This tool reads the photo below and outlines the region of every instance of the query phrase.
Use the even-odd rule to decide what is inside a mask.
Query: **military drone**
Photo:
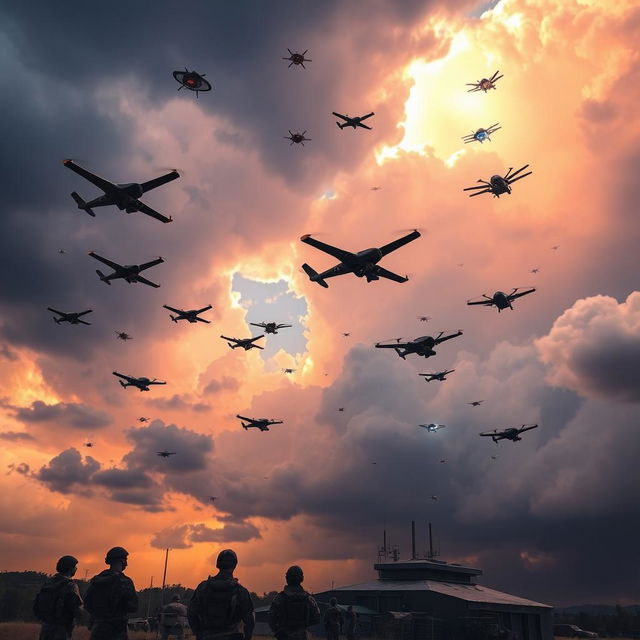
[[[510,194],[512,190],[510,185],[514,182],[531,174],[532,170],[517,177],[514,177],[529,166],[528,164],[512,173],[514,167],[511,167],[505,176],[493,175],[488,182],[480,179],[478,181],[481,185],[471,187],[462,189],[463,191],[478,190],[468,196],[473,197],[485,193],[492,193],[495,198],[505,193]]]
[[[250,325],[262,328],[267,334],[277,334],[279,329],[289,328],[293,326],[289,324],[281,324],[273,322],[269,322],[267,323],[263,322],[261,323],[249,323]]]
[[[165,385],[167,381],[159,381],[156,379],[150,379],[146,377],[142,377],[138,378],[119,373],[114,371],[113,375],[122,379],[118,381],[124,389],[131,386],[138,388],[141,391],[149,391],[151,385]]]
[[[178,89],[178,91],[185,88],[196,92],[196,97],[199,98],[199,92],[203,92],[210,91],[212,87],[208,81],[204,79],[206,74],[200,74],[194,71],[190,71],[185,67],[185,71],[174,71],[172,74],[175,80],[181,85]]]
[[[511,427],[500,431],[496,430],[493,431],[480,433],[479,435],[485,437],[491,437],[495,444],[500,440],[507,439],[514,442],[522,440],[521,434],[525,432],[538,427],[537,423],[530,425],[523,425],[519,428]]]
[[[124,332],[115,331],[117,338],[123,341],[125,341],[133,339],[128,333]]]
[[[472,86],[472,89],[466,90],[469,92],[474,92],[482,90],[486,93],[490,89],[496,89],[495,83],[504,76],[499,74],[499,69],[489,79],[485,78],[475,83],[467,83],[466,86]]]
[[[427,322],[431,319],[433,319],[429,316],[417,316],[417,319],[422,322]]]
[[[344,412],[344,407],[340,407],[336,410],[339,412]]]
[[[373,186],[375,187],[371,187],[370,190],[375,191],[381,190],[383,188],[379,186]]]
[[[105,258],[92,251],[88,255],[113,269],[113,273],[105,276],[100,270],[95,270],[101,281],[110,285],[112,280],[123,279],[129,283],[134,283],[139,282],[152,287],[157,288],[161,286],[139,275],[140,272],[164,262],[163,258],[159,257],[149,262],[138,265],[121,265]]]
[[[383,257],[421,236],[417,230],[401,238],[379,248],[370,248],[357,253],[353,253],[340,249],[319,241],[308,235],[301,236],[301,241],[331,255],[340,261],[339,264],[319,274],[306,263],[301,266],[312,282],[316,282],[325,289],[329,286],[325,280],[332,277],[352,273],[359,277],[365,277],[368,283],[377,280],[381,277],[402,283],[408,281],[408,276],[403,277],[376,265]]]
[[[359,127],[371,130],[373,128],[362,123],[362,121],[369,118],[374,115],[374,111],[365,115],[357,117],[350,117],[347,115],[343,115],[336,112],[332,112],[332,116],[333,115],[343,120],[345,122],[335,122],[340,129],[344,129],[346,127],[352,127],[354,130]]]
[[[343,332],[342,335],[344,337],[350,337],[351,335],[351,333],[349,332]]]
[[[71,324],[80,324],[91,325],[91,323],[81,320],[80,321],[80,317],[92,312],[92,310],[88,310],[81,312],[71,312],[67,313],[56,310],[50,307],[46,308],[53,313],[57,314],[59,317],[51,318],[58,324],[64,322],[68,322]]]
[[[399,356],[404,360],[408,354],[415,354],[427,358],[436,354],[434,347],[445,341],[459,336],[463,334],[462,329],[447,336],[443,336],[444,332],[440,332],[437,336],[423,336],[407,342],[402,342],[400,338],[396,339],[395,342],[389,341],[389,344],[381,343],[375,343],[375,348],[387,348],[394,349]]]
[[[538,268],[534,268],[530,270],[530,273],[535,274],[539,272],[541,270]]]
[[[180,320],[186,320],[190,323],[198,323],[196,322],[211,323],[208,320],[198,317],[198,315],[213,308],[210,304],[203,308],[195,310],[188,310],[186,311],[173,308],[167,305],[163,305],[164,308],[178,315],[175,316],[170,314],[171,320],[176,323]]]
[[[446,370],[441,372],[435,373],[421,373],[417,375],[424,377],[425,382],[438,381],[443,381],[447,379],[447,375],[455,371],[456,370]]]
[[[90,448],[94,446],[94,443],[90,441],[86,441],[88,442],[83,443],[83,446]]]
[[[284,57],[281,59],[290,61],[288,68],[294,65],[298,66],[299,65],[306,69],[304,62],[309,62],[313,60],[309,59],[306,59],[305,56],[308,51],[308,49],[302,53],[294,52],[287,48],[290,55],[289,57]]]
[[[432,495],[431,494],[430,499],[434,501],[438,501],[438,496],[436,495]]]
[[[292,133],[289,129],[289,136],[284,136],[284,138],[290,140],[290,146],[294,144],[302,144],[304,147],[304,141],[311,141],[311,139],[305,137],[306,130],[301,133]]]
[[[283,421],[274,420],[263,418],[259,418],[259,419],[244,417],[240,415],[235,416],[241,421],[243,429],[247,430],[250,428],[256,428],[262,431],[269,431],[269,426],[276,424],[282,424]]]
[[[502,127],[497,123],[487,128],[480,128],[472,133],[462,137],[465,143],[469,143],[475,141],[482,143],[486,140],[491,141],[490,135]]]
[[[167,458],[172,455],[176,455],[177,452],[171,452],[167,450],[163,450],[163,451],[156,452],[156,455],[160,457]]]
[[[446,425],[440,424],[428,423],[430,424],[420,424],[419,427],[421,427],[427,430],[427,432],[434,433],[444,428],[446,428]]]
[[[478,400],[480,401],[476,401],[468,402],[467,404],[472,406],[475,407],[479,406],[485,401],[483,400]]]
[[[93,208],[97,207],[114,205],[128,213],[140,212],[166,223],[171,222],[172,218],[163,215],[144,204],[139,199],[143,194],[180,177],[179,173],[175,170],[159,177],[143,183],[114,184],[86,170],[69,159],[65,159],[62,164],[92,183],[103,191],[103,195],[88,202],[84,201],[75,191],[70,194],[77,204],[79,209],[84,211],[91,216],[96,217]]]
[[[247,351],[253,348],[264,349],[264,347],[254,344],[256,340],[265,337],[262,335],[250,338],[242,339],[238,339],[221,335],[220,337],[226,340],[229,347],[233,349],[240,347]]]
[[[283,368],[282,371],[283,373],[288,374],[292,374],[297,371],[297,369],[291,368]]]
[[[492,297],[482,294],[484,299],[480,299],[473,301],[468,301],[466,305],[473,305],[496,306],[499,312],[507,308],[513,309],[512,302],[516,299],[536,291],[535,287],[526,290],[520,291],[519,288],[514,288],[511,293],[507,294],[501,291],[495,292]]]
[[[149,418],[142,416],[138,418],[137,417],[137,421],[141,423],[145,423],[149,422]]]

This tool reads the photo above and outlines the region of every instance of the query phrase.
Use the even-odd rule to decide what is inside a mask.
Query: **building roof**
[[[553,608],[547,605],[508,594],[476,584],[462,584],[428,580],[413,581],[401,580],[397,581],[387,580],[378,580],[370,582],[334,588],[334,592],[347,591],[429,591],[471,602],[498,604],[533,607]]]

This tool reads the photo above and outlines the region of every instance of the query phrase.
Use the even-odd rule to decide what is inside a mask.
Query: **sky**
[[[192,586],[210,574],[218,551],[229,546],[239,553],[238,578],[257,592],[280,588],[287,566],[300,563],[313,592],[371,579],[384,525],[405,559],[410,551],[410,522],[416,520],[420,549],[426,548],[426,523],[433,522],[442,558],[483,568],[482,584],[553,605],[637,602],[640,512],[640,292],[638,288],[640,83],[640,7],[630,0],[500,0],[496,3],[422,0],[256,2],[239,3],[107,3],[1,3],[2,96],[0,325],[0,569],[52,571],[59,555],[78,556],[80,577],[102,571],[105,550],[119,544],[130,551],[128,572],[140,588],[161,577],[165,548],[171,548],[167,581]],[[417,227],[422,237],[384,259],[383,266],[411,278],[406,283],[335,277],[327,290],[308,280],[300,265],[329,269],[334,259],[300,242],[303,233],[352,252],[383,245]],[[175,219],[171,224],[105,206],[92,218],[76,208],[71,191],[92,199],[100,192],[61,164],[66,157],[113,182],[145,181],[176,167],[182,177],[145,195],[142,201]],[[129,265],[164,257],[148,274],[160,287],[98,281],[89,250]],[[377,341],[459,330],[463,335],[440,346],[428,360],[373,348]],[[527,163],[533,172],[508,195],[469,197],[462,189]],[[537,289],[505,311],[465,305],[470,298],[529,285]],[[230,350],[220,335],[256,336],[263,320],[293,325],[261,340],[264,351]],[[179,89],[171,73],[186,67],[206,74],[214,89],[199,96]],[[519,442],[494,444],[478,432],[528,423],[540,424]],[[172,323],[162,304],[188,309],[213,305],[207,324]],[[372,130],[337,129],[332,111],[357,115],[373,111]],[[144,393],[118,385],[112,371],[168,381]],[[52,323],[48,305],[68,312],[92,308],[88,326]],[[241,429],[237,414],[284,420],[267,432]],[[498,122],[501,127],[487,143],[464,144],[461,136]],[[501,71],[496,91],[468,93],[466,84]],[[306,69],[287,66],[287,50],[308,52]],[[426,383],[418,374],[446,369],[455,369],[446,381]],[[305,146],[288,144],[288,131],[308,131]],[[435,435],[417,427],[428,421],[448,425]],[[164,448],[178,452],[166,460],[155,454]],[[133,340],[118,341],[115,331],[129,332]]]

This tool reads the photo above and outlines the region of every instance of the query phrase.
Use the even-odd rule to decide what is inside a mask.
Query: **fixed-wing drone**
[[[474,301],[468,301],[466,305],[473,305],[496,306],[498,312],[509,307],[513,311],[512,301],[516,299],[536,291],[533,287],[522,291],[518,288],[514,288],[511,293],[507,294],[501,291],[495,292],[492,297],[483,294],[482,298]]]
[[[370,190],[375,191],[381,190],[383,188],[379,186],[373,186],[375,187],[371,187]]]
[[[137,421],[141,423],[145,423],[149,422],[149,418],[142,416],[138,418],[137,417]]]
[[[475,407],[479,406],[485,401],[483,400],[480,400],[476,401],[468,402],[467,404],[472,406]]]
[[[233,349],[240,347],[247,351],[253,348],[264,349],[263,347],[253,343],[257,340],[264,337],[263,335],[258,336],[244,339],[238,339],[221,335],[220,337],[227,340],[228,346]]]
[[[301,133],[293,133],[289,129],[289,136],[284,136],[284,138],[290,140],[290,146],[294,144],[302,144],[304,147],[304,141],[311,141],[311,139],[305,137],[306,130]]]
[[[501,440],[506,439],[516,442],[521,440],[521,434],[525,432],[538,427],[537,423],[529,425],[523,425],[519,428],[511,427],[500,431],[496,430],[493,431],[480,433],[479,435],[485,437],[491,437],[494,442],[496,443]]]
[[[277,334],[279,329],[293,327],[289,324],[281,324],[274,322],[262,322],[260,323],[249,323],[250,325],[262,328],[267,334]]]
[[[141,391],[149,391],[150,385],[164,385],[167,383],[156,379],[150,379],[146,377],[141,377],[137,378],[132,376],[128,376],[114,371],[112,374],[122,379],[119,381],[122,387],[125,388],[132,386],[137,388]]]
[[[210,304],[203,308],[194,310],[187,310],[187,311],[174,308],[167,305],[163,305],[164,308],[177,314],[176,316],[170,315],[171,320],[176,323],[180,320],[186,320],[190,323],[202,322],[207,324],[211,322],[197,316],[213,307]]]
[[[447,379],[447,375],[455,371],[456,370],[446,370],[441,372],[435,373],[421,373],[417,375],[424,377],[426,382],[437,381],[443,381]]]
[[[125,341],[133,339],[132,336],[125,332],[115,331],[117,338],[123,341]]]
[[[433,432],[434,433],[444,428],[446,428],[446,425],[440,424],[428,423],[430,424],[420,424],[419,427],[421,427],[425,429],[429,432]]]
[[[505,193],[510,194],[512,190],[510,185],[514,182],[531,174],[532,170],[522,175],[517,175],[529,166],[528,163],[513,173],[513,167],[510,168],[505,176],[493,175],[488,182],[479,178],[478,182],[483,184],[462,189],[463,191],[478,190],[468,196],[471,197],[485,193],[492,193],[495,198]]]
[[[283,373],[288,374],[292,374],[297,371],[297,369],[291,368],[283,368],[282,371]]]
[[[482,143],[486,140],[492,141],[489,136],[502,127],[497,123],[487,128],[480,128],[472,133],[462,137],[465,143],[469,143],[475,141]]]
[[[475,83],[467,83],[467,86],[472,86],[473,88],[468,90],[468,92],[473,92],[482,90],[486,93],[490,89],[496,89],[495,83],[504,76],[499,74],[499,69],[488,79],[484,78],[479,81]]]
[[[190,71],[185,67],[185,71],[174,71],[172,74],[175,80],[181,85],[178,89],[178,91],[185,88],[196,92],[196,97],[198,98],[201,91],[205,92],[211,90],[211,84],[206,80],[204,78],[206,74],[200,74],[194,71]]]
[[[350,337],[351,335],[351,333],[349,332],[343,332],[342,335],[344,337]]]
[[[245,417],[240,415],[236,415],[237,418],[240,419],[243,428],[246,430],[250,428],[256,428],[262,431],[269,431],[269,426],[276,424],[282,424],[283,421],[260,418],[258,419]]]
[[[534,268],[530,270],[530,273],[535,274],[539,272],[541,270],[538,268]]]
[[[462,329],[447,336],[443,336],[444,332],[440,332],[437,336],[423,336],[407,342],[402,342],[401,339],[396,339],[395,342],[389,341],[389,344],[379,343],[374,344],[376,348],[387,348],[394,349],[399,356],[404,359],[410,354],[415,354],[427,358],[436,354],[434,347],[447,340],[454,338],[463,334]]]
[[[358,126],[359,127],[371,130],[373,128],[362,123],[362,121],[374,115],[374,112],[362,116],[356,117],[350,117],[347,115],[343,115],[336,112],[332,112],[333,115],[345,121],[343,122],[335,122],[340,129],[344,129],[346,127],[351,127],[355,130]]]
[[[302,53],[294,52],[287,48],[290,55],[289,57],[284,57],[281,59],[290,61],[289,68],[293,65],[299,65],[306,69],[304,62],[309,62],[313,60],[309,59],[306,59],[305,56],[308,51],[308,49]]]
[[[149,280],[140,275],[140,272],[164,262],[163,258],[159,257],[149,262],[138,265],[121,265],[105,258],[92,251],[88,255],[113,269],[113,273],[106,275],[99,270],[95,270],[101,281],[110,285],[112,280],[123,279],[129,283],[134,283],[139,282],[155,288],[161,286]]]
[[[344,412],[344,407],[340,407],[336,410],[339,412]]]
[[[171,222],[172,218],[163,215],[144,204],[139,199],[143,194],[157,187],[179,178],[179,173],[175,170],[159,177],[143,183],[114,184],[86,170],[67,158],[62,164],[92,183],[103,191],[103,195],[86,203],[75,191],[70,194],[81,210],[94,217],[93,208],[97,207],[114,205],[128,213],[140,212],[166,223]]]
[[[86,441],[88,442],[83,443],[83,447],[84,446],[88,448],[92,448],[94,445],[94,443],[90,441]]]
[[[301,266],[312,282],[316,282],[327,289],[328,285],[325,280],[332,277],[352,273],[359,277],[365,277],[368,283],[383,277],[400,283],[408,281],[408,277],[398,275],[379,266],[377,264],[383,257],[410,242],[420,237],[421,233],[416,230],[401,238],[379,248],[370,248],[357,253],[353,253],[340,249],[319,241],[308,235],[301,236],[301,241],[331,255],[340,261],[339,264],[319,274],[306,263]]]
[[[430,499],[434,501],[438,501],[438,496],[436,495],[432,495],[431,494]]]
[[[81,312],[71,312],[67,313],[56,310],[50,307],[46,308],[53,313],[57,314],[59,317],[51,318],[58,324],[64,322],[68,322],[71,324],[81,324],[90,325],[92,324],[82,320],[80,320],[80,317],[92,312],[92,310],[88,310]]]
[[[171,452],[167,450],[163,450],[163,451],[156,452],[156,455],[165,458],[167,458],[172,455],[176,455],[177,452]]]
[[[431,319],[433,319],[429,316],[417,316],[417,319],[422,322],[427,322]]]

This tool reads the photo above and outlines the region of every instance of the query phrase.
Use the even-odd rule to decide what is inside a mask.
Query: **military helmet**
[[[336,606],[337,604],[337,599],[334,597],[333,596],[330,600],[330,605],[332,606]]]
[[[57,562],[56,567],[56,572],[65,572],[69,570],[74,568],[78,564],[78,560],[74,557],[69,555],[65,555],[60,558]]]
[[[304,579],[304,575],[301,566],[293,565],[287,569],[285,576],[287,583],[292,584],[301,584]]]
[[[126,559],[129,554],[127,550],[122,547],[117,546],[110,549],[107,553],[105,559],[105,563],[109,564],[114,561],[119,560]]]
[[[233,550],[229,549],[223,549],[218,555],[216,562],[216,567],[219,569],[233,569],[237,566],[238,562],[237,555]]]
[[[180,600],[180,596],[178,594],[174,594],[171,599],[172,602],[179,602]]]

